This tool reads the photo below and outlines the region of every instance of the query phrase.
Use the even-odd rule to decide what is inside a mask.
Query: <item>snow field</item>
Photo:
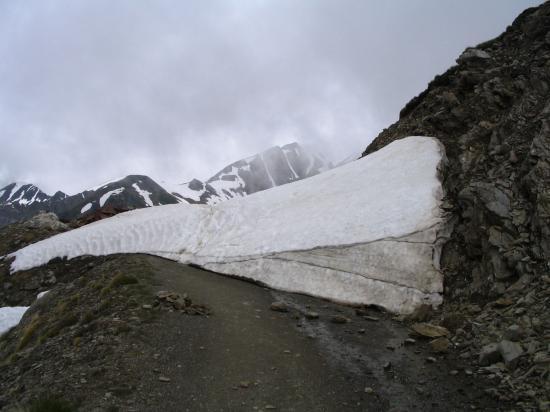
[[[442,189],[437,170],[444,157],[443,148],[436,139],[425,137],[410,137],[392,143],[383,149],[366,157],[307,179],[210,206],[181,204],[161,206],[127,212],[42,241],[15,252],[11,271],[23,270],[44,264],[56,257],[72,258],[83,255],[103,255],[117,253],[147,253],[201,266],[222,273],[247,277],[264,283],[274,288],[304,293],[352,304],[376,304],[395,312],[408,313],[422,303],[437,305],[441,302],[442,280],[437,261],[438,235],[444,224],[441,208]]]

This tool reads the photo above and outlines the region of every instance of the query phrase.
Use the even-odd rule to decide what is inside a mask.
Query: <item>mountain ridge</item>
[[[160,205],[180,203],[201,204],[214,204],[237,197],[242,197],[256,192],[313,176],[333,167],[332,163],[324,159],[321,155],[310,153],[295,142],[281,146],[274,146],[262,152],[231,163],[205,181],[195,179],[183,184],[171,185],[164,182],[158,183],[148,176],[142,175],[130,175],[105,182],[72,195],[68,195],[60,191],[51,196],[42,191],[39,187],[31,183],[14,182],[0,189],[0,227],[20,220],[27,219],[41,212],[53,212],[65,221],[77,219],[99,212],[104,208],[122,211]]]
[[[213,204],[236,197],[240,197],[309,177],[330,169],[334,166],[320,155],[306,150],[296,142],[294,142],[281,146],[273,146],[264,151],[229,164],[211,177],[204,181],[195,178],[188,182],[171,186],[171,193],[189,203]]]

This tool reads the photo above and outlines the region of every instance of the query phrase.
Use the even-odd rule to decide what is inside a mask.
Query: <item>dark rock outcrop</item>
[[[452,213],[454,226],[453,233],[442,254],[442,267],[446,276],[446,294],[451,298],[484,298],[497,296],[519,278],[532,279],[545,272],[550,255],[550,2],[538,7],[525,10],[498,38],[466,50],[457,60],[458,64],[433,80],[425,91],[410,101],[401,112],[398,121],[379,135],[368,147],[363,155],[371,153],[397,139],[412,135],[436,136],[444,144],[449,161],[444,177],[446,196],[445,207]]]
[[[167,204],[174,204],[180,202],[177,198],[169,193],[149,177],[141,175],[130,175],[124,178],[101,185],[70,196],[58,191],[52,196],[47,195],[34,185],[13,183],[0,190],[0,227],[35,216],[41,212],[53,212],[66,222],[79,218],[81,222],[97,220],[103,217],[127,210]]]

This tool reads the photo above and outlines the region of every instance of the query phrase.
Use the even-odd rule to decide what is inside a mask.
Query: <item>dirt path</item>
[[[402,343],[408,336],[408,330],[384,314],[372,311],[378,321],[356,316],[353,309],[310,297],[273,291],[260,286],[152,257],[147,257],[156,272],[156,289],[189,294],[194,302],[206,304],[214,311],[211,317],[184,315],[176,312],[164,314],[146,333],[145,342],[159,351],[144,361],[142,379],[131,409],[147,411],[314,411],[413,411],[459,411],[475,409],[496,410],[490,400],[484,397],[482,385],[467,375],[461,366],[439,356],[434,363],[427,360],[431,355],[421,342],[406,346]],[[269,310],[272,301],[282,301],[292,308],[287,314]],[[331,316],[346,316],[352,321],[345,324],[332,323]],[[306,310],[319,313],[319,319],[309,320],[302,315]],[[453,370],[459,371],[455,376],[449,373]]]

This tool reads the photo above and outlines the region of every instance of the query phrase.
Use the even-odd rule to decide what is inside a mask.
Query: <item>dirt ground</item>
[[[158,351],[143,364],[143,375],[132,403],[135,410],[192,411],[339,411],[346,410],[369,411],[430,411],[499,410],[498,406],[484,395],[485,382],[471,376],[468,368],[449,355],[437,356],[429,352],[427,344],[416,338],[416,342],[406,342],[410,332],[405,326],[391,319],[390,315],[372,309],[366,316],[357,316],[354,309],[311,297],[274,291],[248,282],[223,276],[153,257],[147,257],[157,274],[154,289],[185,293],[212,309],[211,317],[183,316],[176,312],[164,314],[145,333],[145,343]],[[277,312],[269,309],[272,302],[283,302],[289,312]],[[312,312],[318,313],[318,319],[308,319],[305,315]]]
[[[432,353],[426,340],[411,335],[407,325],[393,319],[390,314],[367,308],[357,309],[306,296],[276,291],[248,282],[146,255],[118,255],[106,257],[88,257],[56,262],[10,278],[14,289],[24,289],[29,277],[40,277],[43,271],[60,280],[44,298],[35,302],[19,326],[0,339],[0,409],[11,411],[52,393],[80,411],[346,411],[425,411],[506,410],[506,405],[499,405],[484,392],[492,386],[452,352],[444,355]],[[162,290],[180,298],[169,306],[157,296]],[[284,311],[271,310],[275,301]]]

